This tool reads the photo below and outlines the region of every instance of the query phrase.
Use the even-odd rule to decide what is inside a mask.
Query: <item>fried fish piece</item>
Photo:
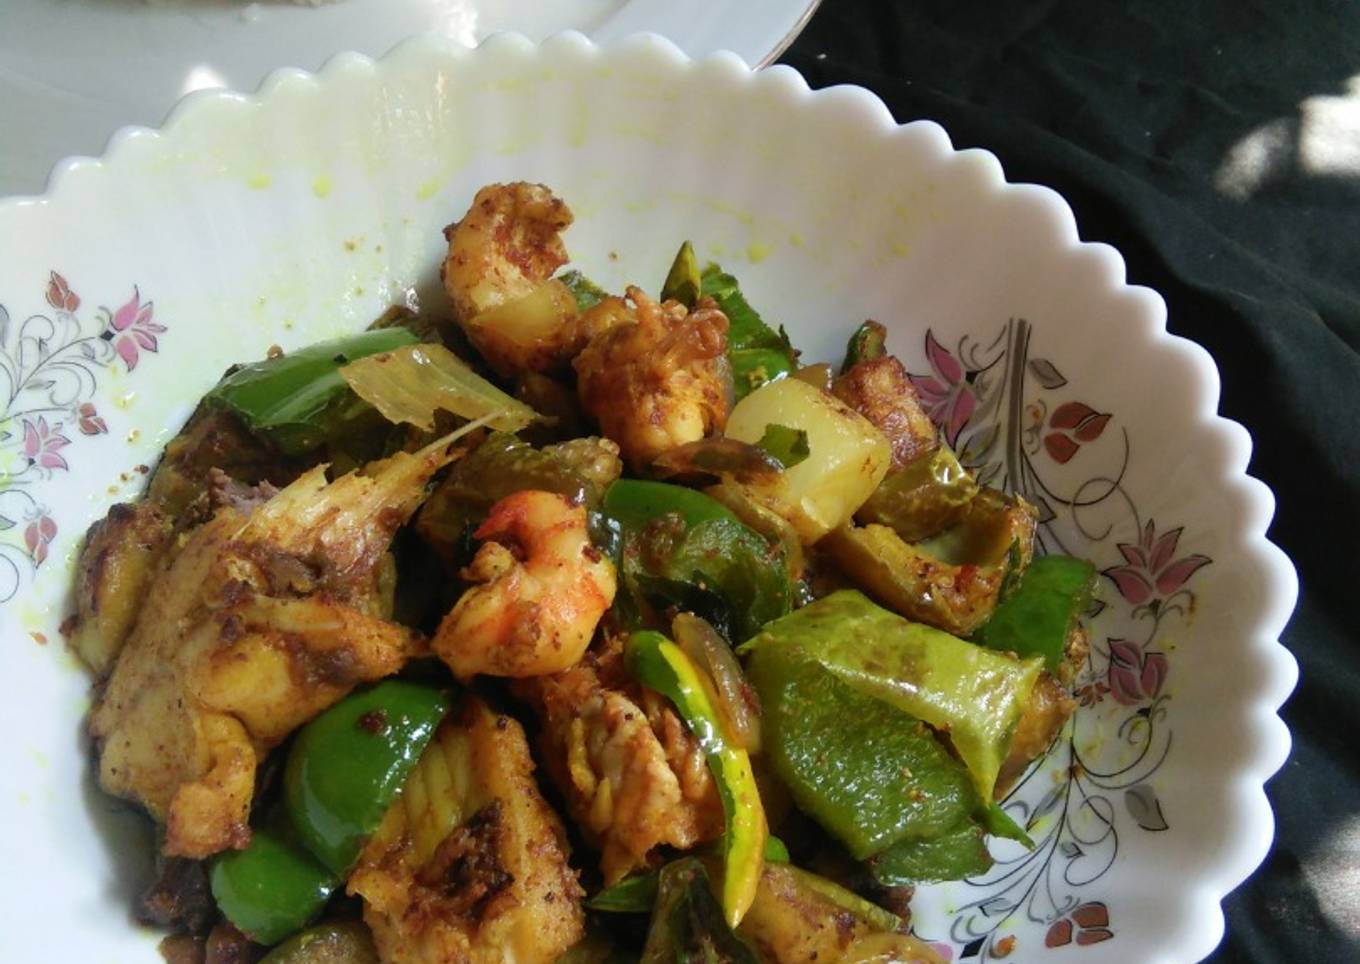
[[[248,818],[258,760],[292,730],[363,682],[392,674],[425,646],[413,632],[386,620],[391,604],[384,591],[385,555],[392,537],[422,500],[426,482],[450,457],[446,439],[413,454],[403,453],[327,484],[324,465],[313,469],[266,501],[238,500],[221,505],[208,522],[182,535],[173,559],[152,583],[136,622],[88,723],[100,753],[100,782],[107,792],[140,802],[166,827],[164,850],[167,855],[201,857],[249,842]]]
[[[538,791],[527,741],[519,722],[491,710],[480,698],[470,696],[441,726],[360,857],[348,883],[349,892],[364,898],[364,918],[372,929],[382,960],[391,964],[550,964],[584,935],[583,891],[569,863],[564,827]]]

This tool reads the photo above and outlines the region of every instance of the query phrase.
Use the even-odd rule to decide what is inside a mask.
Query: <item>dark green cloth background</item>
[[[900,121],[927,118],[943,124],[957,147],[986,147],[999,157],[1010,180],[1047,184],[1068,198],[1084,239],[1112,243],[1126,256],[1130,282],[1149,285],[1167,298],[1170,329],[1210,350],[1223,374],[1222,414],[1247,426],[1256,442],[1250,471],[1275,492],[1279,508],[1269,536],[1293,558],[1301,580],[1299,605],[1283,639],[1301,663],[1301,681],[1282,713],[1295,738],[1290,761],[1267,787],[1277,820],[1276,844],[1261,869],[1226,900],[1227,936],[1212,961],[1360,961],[1360,893],[1320,893],[1308,868],[1349,866],[1351,882],[1360,874],[1360,851],[1340,849],[1339,828],[1360,815],[1360,523],[1360,171],[1315,174],[1300,158],[1299,138],[1345,134],[1316,127],[1336,112],[1300,108],[1310,98],[1345,97],[1349,78],[1360,75],[1360,3],[1271,0],[1049,0],[1001,4],[950,0],[827,0],[783,59],[817,87],[848,82],[876,91]],[[1255,142],[1269,144],[1267,174],[1247,197],[1217,189],[1217,175],[1236,144],[1262,129]],[[1360,84],[1352,100],[1351,157],[1360,155]]]

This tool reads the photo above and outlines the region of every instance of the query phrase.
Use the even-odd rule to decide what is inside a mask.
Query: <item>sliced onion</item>
[[[729,477],[743,481],[766,480],[776,477],[784,469],[783,465],[776,457],[757,445],[730,438],[720,436],[703,439],[676,447],[665,452],[652,463],[653,473],[659,478],[671,478],[677,476]]]
[[[736,746],[749,752],[759,752],[761,739],[758,697],[753,688],[745,680],[738,660],[728,643],[706,620],[689,613],[680,613],[672,621],[672,631],[675,641],[711,684],[715,708],[722,720],[726,733]]]
[[[532,409],[508,395],[473,371],[467,364],[440,344],[413,344],[355,360],[339,370],[339,374],[357,395],[374,406],[385,418],[394,423],[407,422],[427,431],[434,430],[436,410],[444,410],[468,419],[489,417],[491,427],[504,431],[518,431],[539,417]]]

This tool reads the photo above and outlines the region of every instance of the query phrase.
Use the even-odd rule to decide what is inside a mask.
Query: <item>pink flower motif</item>
[[[58,532],[55,521],[44,513],[27,526],[24,534],[25,544],[35,566],[41,565],[47,557],[49,545]]]
[[[1156,698],[1161,691],[1169,670],[1169,662],[1164,654],[1156,651],[1147,652],[1135,642],[1123,639],[1110,639],[1109,643],[1110,657],[1107,679],[1110,693],[1120,704],[1133,705]]]
[[[954,949],[951,944],[944,942],[929,942],[929,945],[942,960],[946,962],[952,962],[954,958]]]
[[[64,277],[55,271],[50,271],[46,295],[48,303],[54,308],[68,312],[73,312],[77,310],[80,304],[80,298],[70,288],[68,283]]]
[[[83,435],[95,435],[107,433],[108,429],[106,422],[97,412],[96,408],[92,403],[86,402],[79,405],[77,412],[78,426]]]
[[[1118,543],[1118,548],[1126,560],[1126,564],[1105,570],[1103,574],[1114,582],[1121,595],[1130,603],[1136,606],[1144,604],[1155,596],[1163,597],[1178,591],[1196,570],[1212,562],[1209,557],[1197,553],[1173,560],[1183,527],[1178,527],[1157,537],[1153,520],[1149,519],[1141,534],[1138,545]]]
[[[154,302],[141,303],[139,290],[134,286],[134,295],[129,301],[114,312],[110,321],[111,333],[117,333],[114,339],[114,348],[131,372],[136,366],[141,350],[155,352],[159,349],[156,334],[166,331],[165,327],[153,321]]]
[[[935,339],[929,330],[926,337],[926,352],[934,374],[908,376],[930,418],[944,433],[951,447],[956,445],[960,434],[976,408],[976,396],[967,380],[964,366]]]
[[[59,450],[69,444],[70,440],[60,433],[61,423],[56,423],[50,427],[43,416],[39,416],[36,423],[27,419],[23,420],[24,442],[24,453],[30,465],[36,464],[44,468],[65,470],[69,467],[64,457],[59,454]]]

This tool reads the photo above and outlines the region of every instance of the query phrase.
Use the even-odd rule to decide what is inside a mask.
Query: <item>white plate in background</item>
[[[602,43],[640,31],[662,33],[693,57],[726,48],[755,66],[770,62],[791,42],[817,6],[817,0],[447,0],[332,0],[314,6],[275,0],[0,0],[0,195],[40,193],[53,165],[66,155],[99,155],[112,132],[123,125],[156,126],[181,95],[211,86],[253,91],[270,69],[291,65],[313,70],[340,49],[380,55],[403,38],[420,32],[440,32],[473,46],[493,32],[509,29],[538,40],[565,29],[575,29]]]

